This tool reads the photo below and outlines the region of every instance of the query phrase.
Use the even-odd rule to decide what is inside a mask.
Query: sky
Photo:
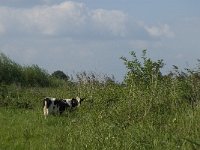
[[[195,68],[197,61],[200,57],[200,0],[169,0],[165,1],[157,0],[75,0],[71,1],[65,0],[36,0],[32,1],[24,0],[0,0],[0,51],[16,62],[22,65],[29,65],[36,64],[51,73],[59,69],[69,75],[74,73],[83,71],[94,72],[102,74],[114,75],[117,81],[122,81],[126,72],[125,66],[120,58],[121,56],[130,57],[129,51],[135,51],[139,58],[143,49],[147,49],[148,56],[154,60],[163,59],[165,64],[164,71],[166,74],[172,69],[172,65],[176,65],[182,68]]]

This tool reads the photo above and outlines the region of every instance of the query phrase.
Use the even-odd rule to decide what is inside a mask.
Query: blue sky
[[[17,62],[23,65],[37,64],[41,67],[45,69],[50,73],[57,70],[61,70],[68,74],[73,74],[74,72],[89,71],[106,74],[113,74],[117,80],[122,80],[126,70],[122,62],[119,58],[123,56],[129,57],[129,52],[133,50],[140,56],[142,49],[147,49],[148,55],[153,59],[163,59],[166,65],[163,71],[169,72],[174,64],[182,68],[187,67],[194,68],[200,56],[200,0],[169,0],[165,1],[157,0],[78,0],[71,1],[63,0],[37,0],[33,1],[21,0],[0,0],[0,52],[4,53]]]

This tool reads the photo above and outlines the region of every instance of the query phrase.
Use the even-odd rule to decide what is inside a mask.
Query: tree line
[[[188,68],[183,69],[185,70],[180,70],[175,64],[169,74],[163,75],[161,70],[164,66],[163,59],[155,61],[147,57],[147,50],[143,50],[141,57],[138,57],[134,51],[130,51],[130,59],[125,57],[121,57],[122,62],[123,61],[127,71],[123,81],[120,84],[121,86],[129,89],[129,95],[132,96],[139,91],[150,93],[152,100],[156,95],[159,90],[163,91],[164,89],[170,94],[175,92],[173,96],[181,97],[181,98],[193,103],[200,100],[200,60],[197,60],[197,67],[192,69]],[[103,78],[94,73],[88,73],[84,72],[76,74],[76,81],[71,78],[62,71],[58,70],[50,74],[45,70],[41,68],[37,65],[25,66],[20,65],[12,60],[4,54],[0,52],[0,85],[7,85],[14,84],[22,86],[35,87],[35,86],[44,87],[57,86],[61,86],[67,83],[76,83],[76,85],[95,85],[99,84],[100,86],[105,83],[108,84],[118,84],[115,80],[114,76],[110,77],[105,75]]]
[[[23,66],[15,62],[5,55],[6,54],[0,53],[0,83],[3,84],[7,85],[14,84],[22,86],[38,86],[43,87],[54,86],[58,85],[58,82],[62,80],[64,81],[68,81],[69,80],[69,76],[68,76],[64,73],[61,71],[56,71],[51,74],[50,74],[45,70],[41,68],[37,65],[25,66]]]
[[[123,81],[120,83],[115,81],[114,76],[110,77],[106,75],[102,76],[94,73],[81,72],[76,74],[76,77],[70,77],[63,72],[58,70],[50,74],[45,70],[36,65],[27,66],[23,66],[13,61],[4,54],[2,52],[0,55],[0,83],[1,93],[5,93],[3,91],[5,86],[12,84],[23,87],[58,87],[65,86],[72,88],[76,88],[80,92],[84,91],[90,95],[94,89],[98,87],[101,89],[107,86],[112,88],[116,86],[120,88],[129,98],[134,99],[143,96],[147,97],[148,102],[144,103],[146,107],[148,103],[152,105],[163,105],[162,107],[167,108],[169,107],[169,103],[174,105],[178,105],[184,101],[194,106],[200,101],[200,60],[197,60],[197,65],[194,69],[186,68],[182,70],[178,67],[174,65],[171,71],[167,74],[163,75],[161,70],[164,66],[164,60],[153,60],[147,57],[147,51],[143,49],[142,56],[138,57],[134,51],[130,51],[130,58],[122,57],[121,58],[126,68],[126,74]],[[166,99],[166,107],[165,106],[165,101],[162,99]],[[166,98],[161,98],[164,94]]]

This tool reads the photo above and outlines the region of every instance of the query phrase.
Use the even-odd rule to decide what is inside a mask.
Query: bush
[[[199,97],[199,85],[197,81],[198,77],[191,72],[181,73],[176,70],[177,75],[173,75],[163,76],[161,70],[164,65],[163,60],[159,60],[155,61],[150,58],[147,58],[146,54],[146,50],[143,50],[142,56],[139,60],[136,55],[133,51],[130,53],[132,57],[130,61],[125,57],[121,57],[127,69],[127,73],[125,77],[124,82],[126,86],[126,90],[130,99],[131,99],[136,108],[132,109],[137,109],[140,113],[142,112],[141,117],[151,116],[152,115],[161,116],[167,118],[177,110],[183,108],[188,100],[193,107],[195,101],[197,101]]]
[[[15,84],[25,86],[49,86],[50,84],[49,75],[47,72],[36,65],[28,66],[22,66],[16,63],[10,59],[5,55],[2,52],[0,55],[0,83],[9,84]]]
[[[52,73],[52,77],[53,77],[63,80],[68,81],[70,77],[66,75],[63,71],[57,70],[59,71],[56,71]]]
[[[161,78],[162,77],[161,70],[162,69],[164,65],[163,60],[160,60],[154,61],[146,56],[146,50],[143,50],[143,53],[141,59],[143,60],[141,61],[140,62],[136,55],[137,54],[133,51],[130,52],[131,56],[132,56],[132,60],[129,60],[125,57],[121,57],[121,58],[124,62],[125,65],[127,69],[127,73],[125,79],[125,83],[129,86],[135,87],[133,88],[141,87],[142,89],[145,88],[151,88],[151,86],[156,86],[157,83]]]
[[[23,79],[22,74],[22,67],[16,63],[14,62],[5,55],[1,53],[0,54],[0,83],[10,84],[13,83],[18,83],[22,82]]]
[[[32,66],[25,67],[23,68],[24,84],[30,86],[40,86],[45,87],[43,86],[48,86],[50,85],[50,81],[48,73],[44,70],[40,68],[36,65],[32,65]]]

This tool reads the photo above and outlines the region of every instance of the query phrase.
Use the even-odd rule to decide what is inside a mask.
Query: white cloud
[[[126,16],[123,12],[119,11],[111,10],[112,11],[106,10],[91,10],[84,5],[83,3],[79,3],[70,1],[66,1],[59,4],[49,5],[36,6],[31,8],[18,8],[4,7],[0,7],[0,22],[2,26],[6,26],[6,29],[1,29],[0,31],[6,31],[12,34],[16,32],[20,32],[20,34],[33,34],[56,35],[60,35],[64,34],[67,35],[80,34],[88,30],[95,33],[100,33],[103,31],[108,34],[116,36],[124,34],[125,28]]]
[[[44,5],[40,5],[29,8],[0,7],[0,33],[8,33],[12,35],[24,36],[28,34],[41,36],[42,35],[51,35],[60,36],[64,35],[68,37],[73,37],[75,36],[79,38],[84,37],[93,37],[95,36],[99,38],[103,35],[105,37],[117,37],[136,38],[137,40],[138,36],[144,35],[146,39],[148,36],[144,32],[148,34],[154,38],[165,37],[170,38],[175,36],[174,32],[170,28],[168,24],[162,24],[149,26],[142,22],[136,23],[136,20],[130,20],[129,16],[122,11],[116,10],[94,9],[90,9],[83,3],[70,1],[66,1],[58,4]]]
[[[100,9],[96,9],[98,10],[94,10],[91,15],[92,19],[99,29],[100,28],[106,28],[107,30],[112,32],[113,34],[118,35],[124,36],[126,32],[126,25],[127,17],[124,13],[120,11],[112,10],[111,11]]]
[[[169,26],[170,25],[165,24],[161,24],[158,26],[146,26],[145,24],[144,28],[148,33],[150,36],[155,37],[165,37],[170,38],[175,36],[174,32],[172,31],[171,30]]]
[[[26,11],[22,13],[24,16],[23,21],[26,21],[21,25],[25,24],[29,30],[36,30],[44,34],[51,35],[59,34],[65,32],[71,32],[77,30],[85,23],[86,15],[86,10],[85,6],[81,3],[68,2],[64,2],[58,5],[46,6],[35,7]],[[28,24],[24,23],[28,21]]]

